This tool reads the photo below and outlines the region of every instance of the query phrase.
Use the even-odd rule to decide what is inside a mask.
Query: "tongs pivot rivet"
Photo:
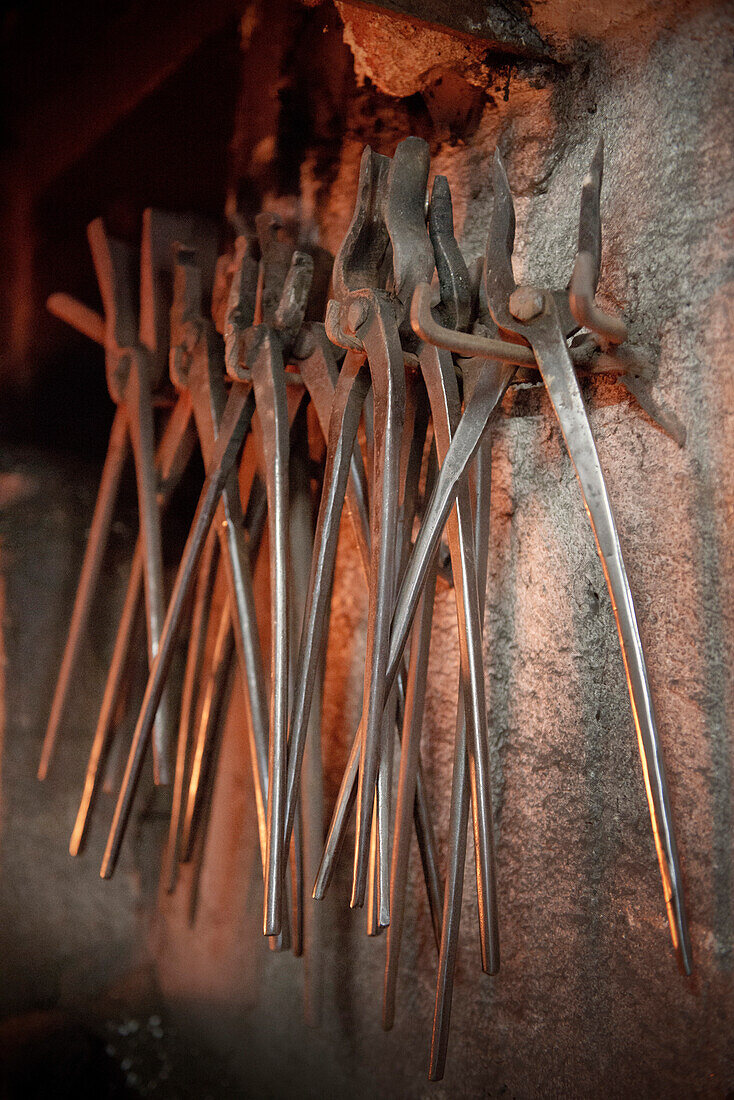
[[[509,309],[514,318],[523,322],[528,322],[543,312],[544,304],[544,296],[540,291],[530,286],[521,286],[514,290],[509,299]]]

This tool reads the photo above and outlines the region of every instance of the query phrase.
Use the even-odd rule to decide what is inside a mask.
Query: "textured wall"
[[[97,991],[118,976],[102,961],[104,922],[122,963],[153,965],[162,1003],[183,1032],[214,1053],[248,1096],[730,1095],[734,1092],[734,888],[730,645],[733,628],[732,466],[734,390],[731,368],[732,88],[732,8],[716,4],[569,3],[547,0],[533,5],[530,19],[545,44],[546,60],[488,54],[485,42],[406,25],[391,15],[340,4],[360,86],[340,106],[344,126],[327,172],[321,171],[324,144],[305,152],[300,213],[313,235],[334,252],[349,220],[364,141],[387,153],[413,128],[431,139],[434,169],[451,180],[459,240],[469,261],[482,252],[492,205],[490,159],[497,144],[505,156],[518,210],[517,276],[561,287],[571,274],[581,182],[599,135],[605,137],[603,304],[625,313],[633,341],[657,366],[651,392],[688,430],[681,449],[616,385],[599,382],[587,390],[591,418],[616,514],[648,660],[683,866],[696,972],[689,981],[678,976],[670,947],[633,725],[611,607],[579,490],[549,405],[541,394],[508,397],[495,433],[490,564],[485,640],[502,934],[502,973],[490,980],[479,969],[473,866],[467,861],[463,923],[446,1079],[440,1086],[426,1083],[436,957],[416,852],[413,857],[396,1026],[388,1035],[379,1027],[384,940],[367,940],[364,915],[348,912],[349,857],[318,913],[323,1017],[319,1030],[305,1027],[302,1006],[303,962],[269,954],[260,936],[261,898],[251,783],[238,687],[227,722],[195,925],[190,925],[190,874],[175,899],[151,906],[150,829],[126,849],[115,884],[94,883],[94,872],[52,863],[54,879],[80,934],[64,939],[67,963],[51,969],[67,982],[53,1003],[79,1003],[72,974],[88,963],[88,986]],[[366,602],[355,549],[346,531],[340,547],[324,708],[327,811],[331,807],[359,712]],[[442,855],[448,815],[458,659],[453,592],[443,587],[436,601],[423,755]],[[35,805],[35,850],[63,846],[75,799],[58,784],[51,804],[65,826],[49,827],[37,796],[19,786],[34,754],[9,755],[17,797],[6,804],[5,837],[21,842],[29,805]],[[21,888],[35,876],[5,855],[3,873]],[[42,920],[32,940],[42,967],[48,927]],[[24,662],[30,649],[11,635],[8,659]],[[37,907],[49,896],[33,885]],[[72,762],[78,777],[85,749]]]

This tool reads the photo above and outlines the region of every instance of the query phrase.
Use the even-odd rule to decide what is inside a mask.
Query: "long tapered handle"
[[[236,384],[230,395],[220,427],[220,432],[212,459],[211,471],[207,475],[179,567],[162,632],[158,654],[152,666],[126,767],[100,872],[101,877],[110,878],[114,871],[124,837],[157,710],[171,663],[184,609],[196,572],[205,541],[225,483],[249,426],[254,408],[249,391]]]
[[[88,621],[94,594],[109,534],[113,511],[123,467],[128,451],[128,438],[127,416],[124,408],[120,406],[116,412],[110,434],[109,442],[83,562],[68,635],[44,740],[37,774],[40,781],[46,778],[66,705],[71,681]]]
[[[155,436],[152,398],[147,362],[142,355],[134,359],[125,391],[129,430],[136,472],[140,535],[144,566],[144,585],[149,667],[155,659],[158,650],[165,609],[160,511],[158,497],[158,479],[155,460]],[[157,784],[166,785],[170,782],[170,732],[171,720],[167,700],[164,694],[154,722],[153,745],[154,778]]]

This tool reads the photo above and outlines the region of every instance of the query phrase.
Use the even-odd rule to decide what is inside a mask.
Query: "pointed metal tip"
[[[674,940],[677,961],[679,970],[683,976],[688,977],[692,976],[693,964],[691,943],[685,918],[676,922],[677,944]]]
[[[363,908],[365,903],[366,889],[366,868],[364,874],[360,874],[360,866],[355,858],[355,865],[352,891],[350,899],[350,909]]]
[[[454,235],[452,198],[449,183],[446,177],[437,175],[433,181],[428,212],[429,234],[436,250],[436,242],[434,238],[436,233]]]
[[[600,190],[603,175],[604,161],[604,139],[601,135],[600,137],[590,164],[589,174],[596,183]]]
[[[443,1080],[445,1071],[445,1065],[437,1060],[434,1062],[433,1051],[431,1053],[431,1062],[429,1067],[428,1078],[429,1081],[439,1081]]]
[[[94,241],[105,238],[106,232],[105,225],[103,217],[99,216],[91,221],[87,224],[86,233],[91,246]]]
[[[504,161],[498,148],[496,147],[493,160],[493,179],[495,198],[498,194],[511,200],[511,193]]]
[[[371,172],[372,163],[375,155],[372,148],[368,143],[364,147],[360,162],[360,177]]]
[[[389,165],[389,177],[392,182],[391,186],[396,187],[395,180],[402,181],[396,186],[408,188],[407,194],[418,193],[423,204],[430,168],[430,149],[428,143],[425,139],[414,136],[410,136],[398,142]]]
[[[499,149],[495,149],[493,165],[493,179],[494,199],[485,253],[484,273],[485,291],[490,311],[494,316],[497,309],[506,309],[508,299],[515,287],[512,265],[515,235],[515,217],[514,204],[504,164]]]
[[[437,199],[451,203],[451,194],[449,182],[446,176],[437,174],[434,178],[432,186],[431,195],[432,202]]]

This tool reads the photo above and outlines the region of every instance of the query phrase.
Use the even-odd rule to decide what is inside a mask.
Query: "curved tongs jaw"
[[[387,294],[392,302],[401,335],[411,341],[412,335],[408,322],[408,314],[415,287],[421,282],[430,280],[434,267],[433,252],[425,225],[425,198],[429,167],[429,148],[423,139],[410,137],[399,143],[392,158],[375,153],[368,145],[363,152],[357,195],[352,220],[334,264],[333,283],[335,298],[328,302],[326,320],[327,333],[334,344],[351,350],[363,350],[362,342],[354,333],[365,316],[364,302],[377,292]]]
[[[585,327],[610,343],[616,345],[624,342],[627,337],[627,328],[621,318],[608,315],[597,306],[594,299],[600,273],[602,240],[600,206],[600,196],[603,173],[604,145],[601,137],[583,185],[579,226],[578,250],[568,292],[570,311],[580,326]]]
[[[556,315],[564,337],[570,337],[579,329],[580,323],[569,309],[568,292],[564,290],[547,290],[526,286],[518,287],[515,281],[512,264],[516,226],[514,203],[505,168],[500,153],[496,149],[493,162],[494,203],[486,247],[483,278],[486,300],[491,316],[501,333],[511,336],[521,336],[529,341],[528,331],[524,331],[523,325],[532,321],[536,323],[546,316]]]
[[[202,304],[202,276],[193,250],[179,246],[176,250],[174,265],[174,276],[173,299],[170,318],[170,336],[169,369],[171,380],[178,391],[188,386],[190,361],[195,348],[201,338],[203,329]]]
[[[437,175],[433,182],[428,214],[428,227],[439,284],[440,302],[437,310],[445,326],[451,329],[462,330],[467,328],[471,317],[472,301],[472,290],[468,268],[458,245],[454,232],[452,200],[448,181],[445,176]]]
[[[257,331],[261,326],[267,329],[271,337],[276,335],[286,360],[304,323],[313,275],[313,259],[309,254],[292,248],[281,236],[282,223],[276,214],[264,213],[255,218],[260,258],[255,257],[256,240],[240,235],[235,244],[234,274],[230,286],[224,320],[225,364],[227,373],[233,380],[250,381],[247,349],[264,336],[262,331],[258,337]]]

